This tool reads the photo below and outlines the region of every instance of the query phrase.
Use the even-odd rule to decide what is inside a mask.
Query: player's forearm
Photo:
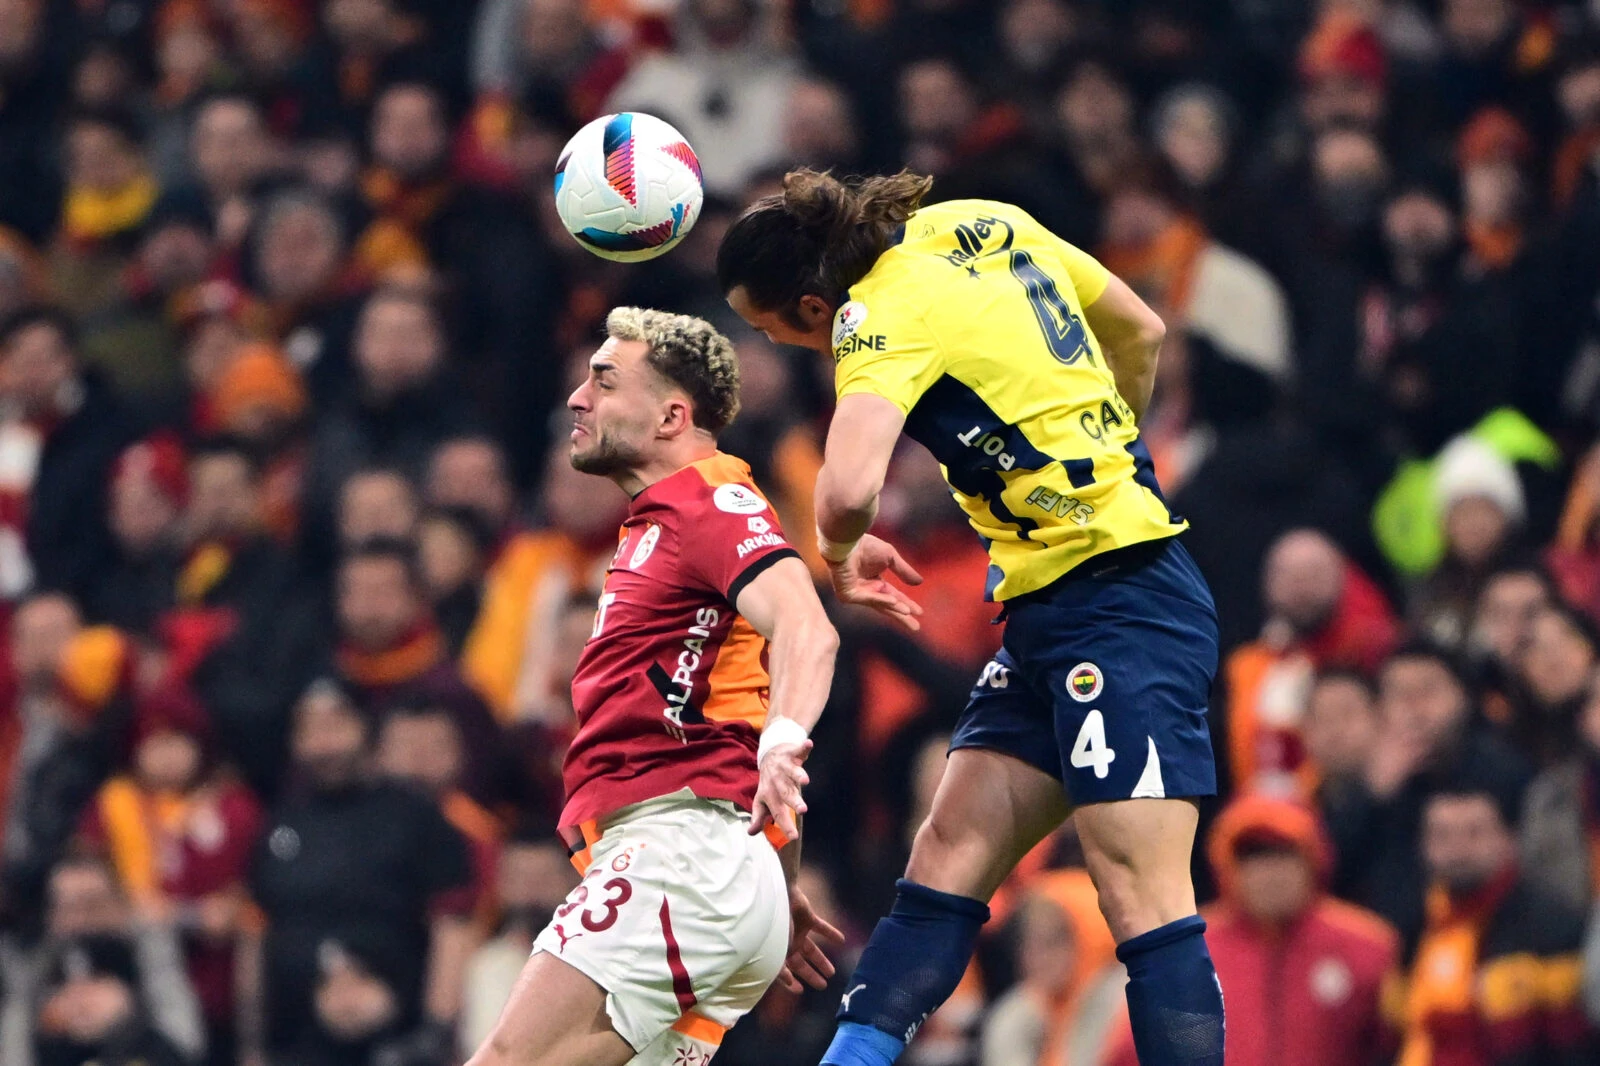
[[[1154,388],[1159,353],[1166,336],[1166,326],[1160,317],[1121,280],[1113,277],[1102,294],[1084,309],[1087,324],[1097,339],[1120,394],[1133,410],[1137,418],[1142,418],[1149,404]]]
[[[838,634],[817,603],[780,613],[776,619],[768,654],[768,663],[771,681],[767,726],[780,718],[792,720],[809,734],[819,720],[829,693],[839,641]]]
[[[837,464],[825,464],[819,473],[815,495],[815,506],[818,531],[824,538],[836,544],[852,544],[868,532],[877,514],[879,497],[882,487],[882,479],[864,475],[856,471],[842,471]]]
[[[1164,331],[1152,331],[1127,338],[1117,347],[1105,347],[1103,350],[1116,382],[1118,392],[1133,410],[1137,419],[1142,419],[1153,395],[1160,349],[1165,336]]]

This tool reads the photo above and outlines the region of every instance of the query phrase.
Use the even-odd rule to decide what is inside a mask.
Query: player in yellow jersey
[[[849,183],[803,169],[786,175],[783,193],[757,201],[732,226],[719,247],[718,281],[734,310],[777,342],[806,346],[833,356],[838,401],[816,490],[819,543],[841,599],[872,607],[915,630],[920,607],[886,578],[920,579],[888,544],[868,534],[892,451],[902,432],[929,448],[990,555],[987,593],[1005,606],[1005,646],[980,677],[952,740],[948,766],[889,915],[879,923],[846,990],[827,1066],[887,1066],[961,978],[996,887],[1026,852],[1072,815],[1128,976],[1128,1006],[1142,1066],[1222,1066],[1224,1009],[1189,877],[1198,798],[1217,786],[1205,712],[1218,654],[1215,610],[1205,580],[1175,537],[1186,527],[1161,496],[1137,423],[1150,398],[1164,325],[1125,283],[1012,205],[975,199],[919,207],[931,183],[910,173]]]

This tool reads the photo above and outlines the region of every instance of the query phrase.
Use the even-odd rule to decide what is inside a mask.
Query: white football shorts
[[[779,973],[787,953],[790,925],[787,890],[777,853],[766,836],[748,834],[749,816],[730,803],[702,800],[686,790],[625,808],[599,824],[599,838],[589,845],[587,873],[535,941],[534,949],[555,955],[596,982],[607,992],[606,1006],[613,1028],[637,1051],[633,1066],[700,1066],[709,1061],[725,1032],[758,1002]]]

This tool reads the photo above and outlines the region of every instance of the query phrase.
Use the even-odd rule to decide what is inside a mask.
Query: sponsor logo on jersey
[[[752,553],[764,547],[780,546],[784,543],[783,538],[778,534],[769,532],[763,534],[755,535],[747,538],[740,543],[737,549],[737,558],[743,559]]]
[[[660,537],[660,527],[652,524],[645,531],[628,562],[628,569],[636,569],[644,563],[652,554],[655,549]]]
[[[832,345],[836,348],[845,340],[857,332],[868,316],[868,309],[862,302],[852,300],[845,303],[837,311],[833,322]]]
[[[1069,672],[1066,687],[1071,698],[1078,702],[1089,703],[1100,695],[1104,686],[1103,676],[1099,668],[1092,663],[1086,662],[1078,665]]]
[[[887,340],[885,334],[875,334],[871,335],[855,335],[835,343],[834,350],[835,361],[837,362],[859,351],[866,350],[882,352],[887,350]]]
[[[748,528],[751,533],[756,534],[760,534],[769,532],[771,528],[770,523],[765,519],[759,516],[753,516],[748,521]]]
[[[717,487],[713,494],[713,504],[721,511],[734,514],[751,515],[767,510],[768,505],[762,497],[751,489],[743,485],[731,482]]]
[[[683,714],[693,695],[696,682],[696,672],[701,668],[706,642],[720,619],[720,612],[714,608],[707,607],[697,610],[695,624],[687,629],[668,687],[662,691],[667,704],[662,711],[668,733],[685,744],[687,739],[684,729]]]
[[[980,258],[1010,250],[1014,237],[1013,227],[1003,220],[987,215],[958,225],[953,229],[957,247],[941,257],[954,266],[966,268],[971,276],[976,277],[977,271],[973,264]]]

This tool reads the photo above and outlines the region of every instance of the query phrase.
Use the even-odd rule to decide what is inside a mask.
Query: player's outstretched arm
[[[1166,327],[1160,318],[1125,282],[1112,275],[1100,296],[1083,308],[1087,324],[1097,339],[1114,376],[1119,393],[1139,418],[1143,417],[1153,391],[1160,348],[1165,338]]]
[[[898,405],[882,396],[863,392],[847,394],[840,399],[829,429],[823,468],[819,473],[815,498],[820,553],[828,563],[835,592],[842,601],[872,608],[898,624],[913,631],[919,628],[920,605],[883,577],[887,571],[913,586],[922,580],[890,544],[866,534],[877,514],[878,501],[893,452],[906,418]]]
[[[770,821],[792,841],[799,837],[796,815],[806,810],[801,791],[809,779],[802,766],[813,745],[809,738],[828,697],[839,639],[820,602],[808,570],[798,558],[785,558],[767,568],[739,592],[735,608],[769,643],[770,703],[758,755],[760,779],[752,813],[751,834],[762,832]]]

